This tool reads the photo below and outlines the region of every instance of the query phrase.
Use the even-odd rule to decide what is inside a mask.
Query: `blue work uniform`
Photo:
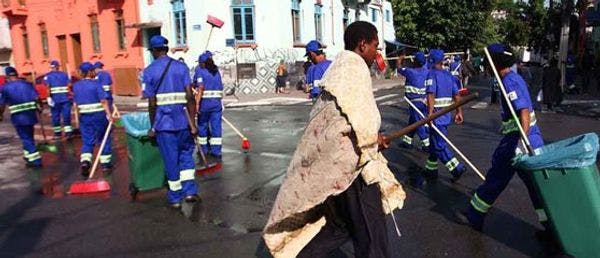
[[[575,88],[576,70],[576,68],[574,58],[571,54],[567,58],[565,74],[565,82],[569,90]]]
[[[218,71],[213,74],[205,68],[197,67],[193,78],[195,87],[204,87],[204,91],[198,109],[200,111],[198,115],[198,140],[201,145],[203,152],[212,154],[213,156],[220,157],[222,154],[222,108],[223,86],[220,73]]]
[[[80,129],[82,140],[82,144],[80,158],[81,163],[87,162],[91,163],[93,155],[94,147],[96,144],[100,145],[108,126],[108,120],[103,106],[101,101],[108,99],[106,92],[103,90],[102,85],[95,80],[89,79],[83,79],[76,82],[73,86],[73,97],[79,111]],[[104,147],[100,152],[100,162],[103,167],[108,168],[112,166],[111,161],[112,157],[111,144],[112,140],[109,134]]]
[[[34,125],[39,121],[36,114],[37,110],[36,102],[38,98],[38,95],[33,86],[33,85],[23,80],[9,81],[0,89],[0,105],[8,105],[11,116],[11,121],[18,135],[22,142],[23,148],[24,158],[30,165],[41,165],[41,156],[36,147],[34,139]]]
[[[71,113],[72,103],[68,95],[68,87],[70,80],[67,74],[61,71],[51,71],[45,75],[44,80],[49,87],[50,95],[55,106],[51,107],[51,112],[54,135],[57,137],[61,137],[61,118],[62,120],[62,127],[63,125],[66,136],[70,136],[73,130],[71,126]]]
[[[433,68],[429,73],[425,82],[427,94],[431,93],[435,96],[434,108],[434,112],[437,112],[445,107],[450,106],[453,102],[453,96],[458,95],[458,86],[454,77],[448,71],[440,69]],[[444,164],[449,171],[460,170],[464,169],[464,165],[455,158],[453,153],[449,148],[446,141],[434,130],[430,127],[430,136],[431,144],[429,158],[427,159],[425,169],[432,175],[437,175],[438,159]],[[433,123],[444,135],[447,135],[447,127],[451,124],[452,118],[451,114],[447,113],[434,120]]]
[[[419,68],[407,68],[403,67],[398,69],[398,72],[406,78],[405,85],[405,95],[418,109],[421,113],[425,115],[427,114],[425,81],[429,72],[429,70],[424,66]],[[416,132],[421,140],[422,146],[429,147],[430,143],[428,135],[428,126],[424,125],[417,128]],[[422,119],[418,112],[412,108],[408,108],[409,118],[409,125]],[[403,136],[402,141],[409,145],[412,144],[412,139],[415,133],[415,131],[413,131]]]
[[[332,61],[328,60],[324,60],[319,63],[312,65],[309,69],[307,75],[307,83],[310,88],[310,96],[313,100],[317,98],[321,91],[320,83],[323,76],[330,65]]]
[[[461,75],[462,71],[462,63],[458,61],[455,61],[449,64],[451,65],[449,66],[451,74],[454,76],[459,86],[459,88],[462,88],[462,83],[460,75]]]
[[[103,89],[106,93],[110,108],[112,109],[113,101],[112,90],[112,86],[113,82],[111,77],[109,73],[103,70],[98,72],[95,78],[102,86]]]
[[[512,165],[512,160],[518,151],[520,136],[516,121],[513,119],[505,100],[501,97],[502,107],[502,131],[503,137],[496,149],[492,158],[492,167],[488,170],[485,181],[482,185],[478,187],[470,202],[470,206],[467,213],[468,220],[473,224],[482,225],[484,216],[501,193],[506,187],[516,172],[524,183],[527,188],[540,222],[546,225],[547,218],[540,198],[534,189],[532,179],[530,174],[524,171],[518,171]],[[514,109],[519,115],[521,109],[528,109],[530,113],[530,128],[528,134],[528,138],[534,150],[538,149],[544,145],[541,132],[539,128],[536,124],[536,119],[529,94],[527,85],[520,75],[512,71],[501,79]]]
[[[195,147],[184,108],[187,104],[186,89],[191,83],[188,66],[167,56],[162,56],[151,63],[143,72],[143,80],[146,88],[143,93],[145,98],[156,98],[157,104],[155,119],[152,127],[156,132],[156,138],[165,166],[165,172],[168,182],[169,189],[167,195],[168,202],[172,204],[181,202],[185,196],[197,195],[198,188],[194,180],[195,176],[195,165],[193,157]],[[161,76],[170,61],[170,66],[164,77],[162,84],[158,85]]]

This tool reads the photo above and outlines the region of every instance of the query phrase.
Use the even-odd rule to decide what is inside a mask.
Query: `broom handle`
[[[222,120],[226,122],[236,133],[237,134],[243,139],[247,138],[235,127],[234,127],[232,123],[227,120],[224,116],[222,116]]]
[[[110,133],[111,128],[113,123],[113,121],[111,120],[108,125],[103,137],[100,147],[98,151],[95,159],[93,164],[91,172],[88,178],[88,179],[92,179],[94,175],[95,171],[100,160],[100,157]]]
[[[43,120],[42,112],[37,113],[38,115],[38,121],[39,119],[41,129],[44,142],[47,143],[47,137],[45,132],[45,128]]]
[[[485,177],[471,162],[443,133],[433,124],[431,124],[431,126],[449,145],[470,167],[474,170],[481,179],[485,181]],[[405,96],[404,98],[411,107],[423,118],[425,118],[424,114]]]
[[[478,93],[474,93],[464,97],[460,98],[460,100],[447,107],[446,107],[439,111],[434,113],[431,115],[408,126],[398,131],[393,133],[387,137],[389,142],[405,135],[412,131],[416,130],[419,127],[430,122],[447,113],[452,111],[469,102],[478,98],[479,94]]]
[[[209,35],[207,41],[205,45],[205,51],[208,50],[208,46],[210,41],[213,30],[215,26],[213,25],[212,24],[210,31],[209,30]]]
[[[192,135],[195,144],[197,148],[203,162],[205,166],[208,166],[205,154],[204,153],[201,146],[197,140],[197,138],[193,136]],[[193,128],[194,126],[191,118],[188,111],[187,107],[184,106],[183,108],[188,122],[190,128]]]
[[[504,85],[501,79],[489,52],[486,46],[484,49],[486,56],[491,65],[491,68],[498,83],[505,101],[509,109],[512,116],[516,123],[520,133],[521,137],[525,144],[527,152],[530,156],[535,155],[534,151],[528,138],[521,124],[518,116],[516,113],[508,96]]]

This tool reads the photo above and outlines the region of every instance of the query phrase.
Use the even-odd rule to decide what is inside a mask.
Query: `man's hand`
[[[455,115],[454,119],[455,123],[459,125],[463,123],[464,119],[463,118],[462,112],[457,112]]]
[[[114,120],[112,116],[113,115],[107,114],[106,117],[109,123],[115,122],[114,121]]]
[[[196,137],[198,133],[198,130],[196,126],[195,125],[190,128],[190,132],[192,135],[192,136]]]
[[[378,137],[378,148],[380,151],[386,149],[390,147],[390,140],[387,138],[388,137],[382,134],[379,134]]]
[[[155,130],[152,128],[148,130],[147,135],[148,137],[153,138],[156,136]]]

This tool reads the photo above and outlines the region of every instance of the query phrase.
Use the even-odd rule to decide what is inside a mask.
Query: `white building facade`
[[[304,45],[311,40],[316,39],[326,46],[325,52],[330,60],[343,49],[343,33],[346,26],[357,20],[371,21],[378,29],[381,48],[385,48],[384,40],[393,41],[395,37],[391,4],[383,0],[201,0],[140,0],[140,23],[130,26],[143,29],[143,44],[147,46],[148,38],[159,33],[169,39],[172,58],[183,58],[190,68],[195,67],[198,56],[207,49],[213,52],[215,62],[219,65],[226,88],[237,86],[237,92],[247,94],[274,91],[276,66],[282,60],[288,65],[288,80],[292,86],[303,77]],[[224,21],[222,28],[214,28],[206,21],[209,15]],[[145,66],[153,60],[146,53]]]

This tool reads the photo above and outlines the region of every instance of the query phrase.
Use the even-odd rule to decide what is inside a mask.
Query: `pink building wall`
[[[1,10],[9,19],[15,65],[20,74],[31,75],[34,71],[37,77],[49,71],[49,62],[55,59],[60,61],[64,71],[70,72],[72,76],[77,76],[78,56],[80,51],[82,61],[100,61],[106,64],[104,68],[113,74],[115,93],[123,95],[139,95],[139,84],[137,80],[137,69],[143,68],[142,45],[140,31],[136,29],[125,29],[125,49],[120,49],[118,41],[117,17],[120,12],[125,25],[138,23],[139,18],[138,1],[114,0],[88,0],[84,1],[68,0],[2,0]],[[100,50],[95,52],[93,42],[91,20],[93,16],[97,17],[99,32]],[[42,25],[46,27],[48,42],[48,56],[44,56],[42,40]],[[27,30],[30,56],[27,59],[23,34]],[[64,37],[66,42],[66,47],[62,47],[62,51],[59,37]],[[81,51],[76,48],[78,37]]]

